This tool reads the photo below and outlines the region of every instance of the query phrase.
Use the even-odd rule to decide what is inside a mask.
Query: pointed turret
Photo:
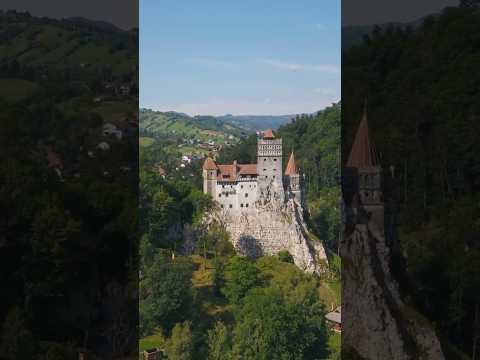
[[[375,167],[379,166],[379,158],[370,135],[367,117],[367,103],[365,100],[365,104],[362,119],[359,125],[351,150],[346,166],[354,168],[362,168]]]
[[[292,151],[286,168],[285,173],[286,176],[292,175],[294,174],[298,174],[298,170],[296,165],[293,151]]]
[[[203,177],[204,193],[212,195],[214,198],[215,194],[216,185],[217,181],[218,167],[213,159],[207,156],[203,165],[203,169],[202,173]]]
[[[348,204],[353,208],[358,208],[360,207],[368,213],[371,218],[378,226],[383,228],[383,216],[384,212],[383,203],[382,180],[382,169],[379,158],[370,134],[367,117],[367,105],[365,100],[365,105],[362,118],[359,125],[345,169],[344,168],[345,178],[343,188],[344,195]]]
[[[275,137],[271,128],[266,129],[263,133],[263,138],[266,139],[274,139]]]
[[[207,157],[203,165],[203,169],[206,170],[212,170],[219,169],[214,161],[214,160],[209,157]]]

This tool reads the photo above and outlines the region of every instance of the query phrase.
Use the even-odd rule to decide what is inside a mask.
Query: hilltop
[[[73,72],[78,69],[89,69],[98,73],[108,73],[112,76],[128,76],[137,69],[137,31],[124,31],[106,23],[90,21],[81,18],[65,19],[60,20],[34,17],[25,12],[7,11],[0,11],[0,37],[1,41],[0,50],[0,65],[13,72],[17,66],[35,68],[37,75],[44,74],[49,70]]]

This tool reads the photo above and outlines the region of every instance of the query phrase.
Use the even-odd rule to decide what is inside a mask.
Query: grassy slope
[[[22,64],[37,65],[46,65],[65,66],[83,63],[87,64],[111,64],[114,75],[123,74],[131,71],[136,63],[137,59],[135,49],[126,49],[115,51],[113,41],[111,36],[94,32],[89,32],[63,26],[59,23],[46,24],[33,21],[16,24],[21,29],[15,38],[0,45],[0,59],[15,59]],[[123,36],[127,36],[126,33],[119,33]]]

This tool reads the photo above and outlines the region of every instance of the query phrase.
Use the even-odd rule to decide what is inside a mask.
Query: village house
[[[341,333],[341,306],[339,306],[335,308],[330,312],[325,315],[326,320],[331,324],[331,330],[336,332]]]

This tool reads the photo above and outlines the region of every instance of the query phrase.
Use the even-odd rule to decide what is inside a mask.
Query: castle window
[[[245,193],[245,197],[248,197],[248,193]]]
[[[244,205],[242,202],[240,205],[243,209]]]
[[[277,158],[274,158],[275,163],[277,160]]]
[[[217,196],[220,198],[221,197],[221,193]]]
[[[225,185],[222,185],[222,188],[225,188]]]
[[[225,197],[228,197],[228,193],[225,193]]]
[[[242,190],[243,189],[243,185],[241,185]]]
[[[229,208],[232,208],[232,204],[231,205],[230,203]]]
[[[224,206],[225,205],[221,204],[221,208],[224,208]]]
[[[273,175],[274,180],[275,179],[275,175]]]
[[[264,158],[264,162],[265,161],[268,159]]]
[[[364,195],[367,199],[369,197],[369,193],[368,192],[364,192]]]
[[[245,206],[248,207],[249,207],[249,206],[248,202]]]

